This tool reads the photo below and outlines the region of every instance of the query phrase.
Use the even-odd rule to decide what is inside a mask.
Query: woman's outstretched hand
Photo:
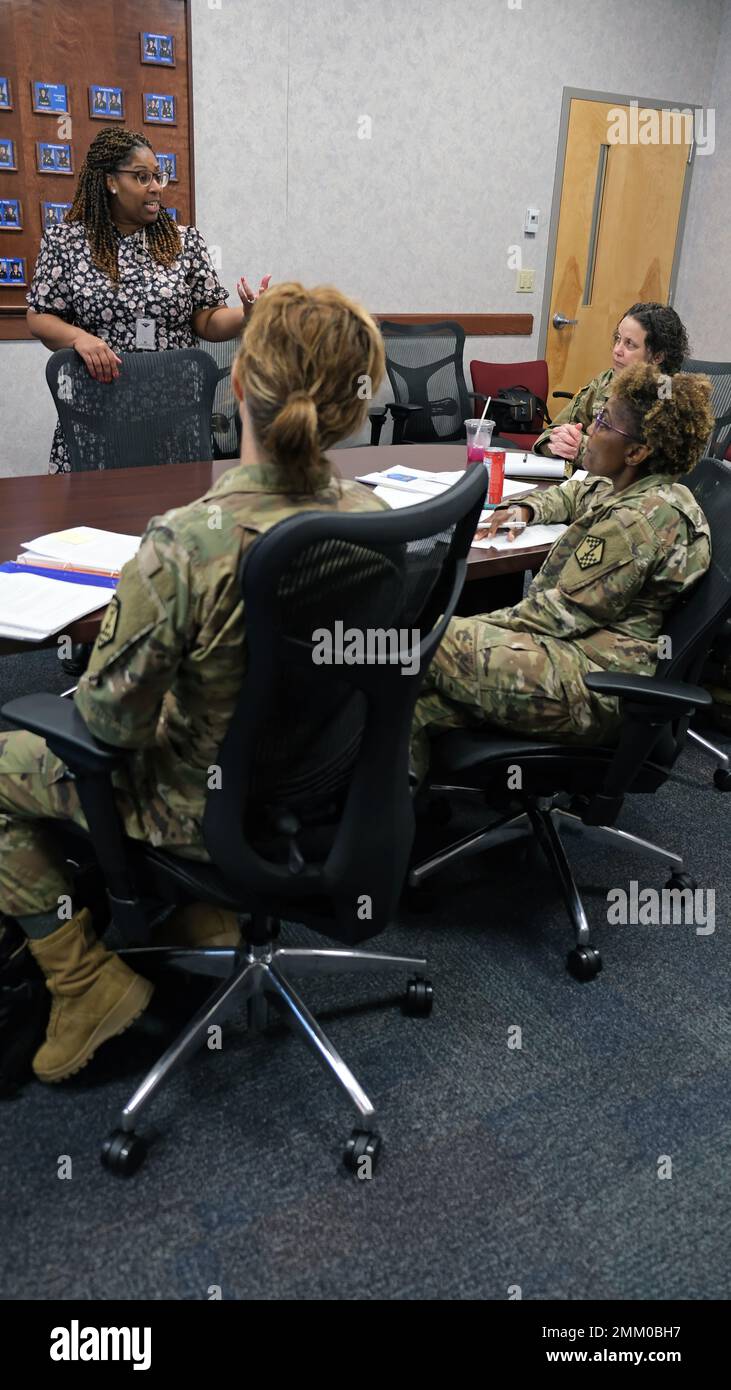
[[[244,275],[237,283],[237,292],[244,307],[244,314],[246,318],[249,314],[260,295],[264,293],[268,287],[271,279],[271,274],[267,274],[262,278],[259,289],[255,294]]]

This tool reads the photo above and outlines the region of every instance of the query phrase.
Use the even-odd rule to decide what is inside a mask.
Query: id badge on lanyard
[[[147,251],[145,230],[143,227],[142,236],[142,275],[145,291],[142,312],[136,317],[135,346],[137,350],[156,350],[156,320],[145,313],[145,303],[147,296],[147,277],[145,265]]]
[[[136,322],[136,326],[135,345],[137,350],[154,350],[156,346],[156,322],[153,318],[145,317],[137,317]]]

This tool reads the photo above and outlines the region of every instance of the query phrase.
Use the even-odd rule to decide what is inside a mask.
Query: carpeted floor
[[[131,1181],[114,1178],[99,1165],[99,1148],[119,1109],[171,1033],[175,1014],[192,1004],[165,987],[156,1006],[129,1033],[105,1046],[86,1070],[59,1088],[30,1084],[15,1101],[0,1103],[3,1240],[0,1246],[0,1297],[21,1298],[207,1299],[215,1285],[226,1299],[506,1299],[518,1284],[524,1299],[717,1299],[731,1296],[728,1254],[731,1237],[731,1013],[729,1009],[730,797],[713,789],[711,762],[689,748],[670,782],[654,797],[631,799],[620,824],[683,853],[702,888],[715,890],[715,932],[701,937],[692,926],[609,926],[606,894],[610,887],[662,887],[667,875],[647,861],[572,842],[570,853],[605,968],[596,981],[580,986],[563,969],[570,938],[559,895],[540,859],[515,849],[466,862],[433,882],[432,911],[420,916],[405,912],[373,948],[428,955],[436,1002],[430,1020],[409,1019],[382,998],[395,995],[393,980],[318,983],[302,989],[377,1105],[385,1151],[374,1180],[358,1182],[342,1167],[341,1154],[353,1117],[307,1051],[284,1031],[250,1042],[241,1026],[230,1026],[221,1051],[205,1051],[175,1077],[148,1116],[159,1134],[145,1165]],[[19,693],[69,686],[51,655],[0,662],[0,703]],[[456,821],[439,836],[453,838],[475,814],[458,807]],[[72,1158],[72,1179],[58,1178],[62,1155]],[[507,1044],[516,1025],[523,1031],[520,1050]],[[309,939],[303,928],[292,928],[289,941]]]

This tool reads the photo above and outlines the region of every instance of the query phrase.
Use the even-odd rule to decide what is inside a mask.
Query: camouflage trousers
[[[412,729],[411,764],[420,781],[429,769],[429,737],[455,727],[477,727],[488,724],[510,732],[569,742],[597,742],[616,734],[620,725],[616,701],[593,695],[582,681],[586,672],[602,669],[571,643],[547,636],[538,636],[502,627],[480,616],[451,620],[417,699]]]
[[[86,830],[87,824],[74,781],[62,761],[51,752],[43,739],[29,732],[0,733],[0,911],[14,918],[56,910],[60,895],[73,895],[72,880],[52,824],[54,820],[71,821]],[[189,833],[189,825],[176,824],[169,810],[166,814],[168,834],[162,837],[152,813],[157,809],[151,803],[148,817],[129,795],[117,788],[116,799],[126,834],[135,839],[150,840],[186,858],[208,860],[202,841],[188,845],[181,843]]]

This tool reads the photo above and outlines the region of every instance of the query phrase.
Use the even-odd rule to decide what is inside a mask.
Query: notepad
[[[17,640],[39,641],[47,638],[81,618],[108,604],[113,592],[110,588],[66,582],[36,574],[16,570],[0,572],[0,636]]]
[[[523,453],[510,450],[505,453],[505,475],[509,478],[563,479],[565,470],[565,461],[554,457],[550,458],[530,452]]]
[[[98,570],[109,575],[117,574],[134,555],[140,546],[140,537],[107,531],[91,527],[82,526],[44,535],[21,545],[24,554],[30,558],[48,559],[64,564]]]
[[[505,550],[510,550],[540,546],[550,546],[568,529],[565,524],[528,525],[512,541],[508,539],[507,533],[487,538],[473,540],[472,545],[477,548]]]

